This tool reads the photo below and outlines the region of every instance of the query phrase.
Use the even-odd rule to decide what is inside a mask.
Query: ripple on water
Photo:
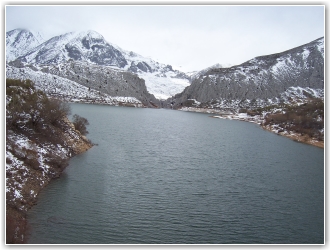
[[[73,158],[65,171],[65,175],[48,186],[40,195],[38,204],[29,213],[29,220],[32,228],[29,243],[114,244],[238,244],[260,243],[293,244],[315,243],[322,244],[324,240],[323,193],[324,168],[323,164],[324,154],[322,149],[297,143],[264,131],[254,124],[218,119],[210,119],[207,114],[188,113],[169,110],[135,109],[115,107],[73,104],[73,112],[89,119],[89,138],[98,145],[85,153]]]

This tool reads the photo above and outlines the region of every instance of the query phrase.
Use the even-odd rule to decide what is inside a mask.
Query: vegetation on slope
[[[279,133],[295,133],[308,139],[313,139],[319,141],[324,141],[324,103],[323,99],[315,98],[308,98],[304,103],[296,104],[286,104],[255,109],[246,111],[248,116],[255,116],[265,114],[264,119],[262,126],[270,130],[275,130]]]
[[[42,91],[34,89],[34,84],[29,80],[23,81],[19,80],[7,79],[6,82],[6,128],[17,131],[26,131],[40,133],[46,135],[49,130],[56,127],[61,128],[60,118],[64,117],[70,113],[70,108],[67,104],[55,99],[49,99]]]
[[[49,98],[42,91],[36,90],[33,83],[29,80],[24,81],[8,79],[6,81],[6,243],[10,244],[15,243],[24,243],[26,239],[24,235],[27,225],[26,218],[26,212],[36,201],[36,197],[39,191],[53,178],[58,177],[67,165],[69,157],[86,150],[93,145],[81,134],[87,134],[86,126],[89,122],[84,118],[77,116],[76,123],[77,128],[66,118],[70,111],[70,106],[58,100]],[[82,133],[78,132],[79,129]]]

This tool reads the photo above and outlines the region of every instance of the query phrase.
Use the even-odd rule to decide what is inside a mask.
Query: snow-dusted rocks
[[[103,66],[132,73],[137,75],[141,78],[145,80],[145,84],[149,93],[154,95],[159,99],[166,99],[175,94],[182,92],[184,88],[190,85],[189,76],[182,72],[173,69],[172,66],[159,63],[149,58],[144,57],[133,52],[124,50],[117,46],[106,41],[102,35],[94,31],[86,31],[82,32],[72,32],[54,37],[40,44],[36,42],[32,44],[22,36],[17,38],[20,44],[25,44],[29,45],[27,50],[22,45],[19,53],[12,53],[15,49],[15,44],[7,47],[8,61],[17,59],[13,66],[32,65],[38,69],[41,65],[54,66],[67,63],[70,59],[74,61],[95,66],[100,66],[100,73]],[[7,32],[7,44],[11,43],[9,34],[19,32],[16,30]]]
[[[134,97],[116,95],[112,96],[108,94],[86,86],[60,76],[40,71],[35,71],[28,67],[23,68],[19,68],[8,66],[6,68],[6,76],[7,78],[24,80],[29,79],[35,83],[35,87],[45,92],[49,96],[56,97],[69,102],[96,103],[106,104],[111,105],[122,105],[127,106],[144,107],[143,103]]]

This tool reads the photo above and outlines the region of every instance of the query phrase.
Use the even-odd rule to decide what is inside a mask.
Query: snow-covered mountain
[[[173,69],[171,65],[162,64],[133,52],[124,50],[117,46],[106,41],[102,35],[94,31],[73,32],[54,37],[40,44],[31,32],[25,31],[20,35],[21,30],[7,31],[6,40],[7,59],[17,58],[8,64],[14,67],[24,68],[28,67],[36,72],[55,75],[111,96],[134,97],[146,106],[153,105],[157,100],[149,94],[153,94],[158,99],[170,98],[161,105],[179,107],[190,103],[194,100],[204,106],[220,107],[224,102],[238,103],[242,106],[251,105],[251,102],[265,105],[273,103],[275,99],[279,102],[286,93],[292,93],[291,87],[309,88],[318,92],[324,88],[324,37],[310,43],[284,52],[266,56],[257,57],[240,65],[232,66],[217,64],[197,72],[185,73]],[[304,93],[310,93],[307,88]],[[144,79],[143,83],[138,79]]]
[[[25,63],[38,65],[45,64],[56,64],[65,62],[71,59],[101,65],[113,66],[123,68],[127,63],[121,52],[105,41],[101,35],[93,31],[88,31],[84,32],[72,32],[57,36],[52,38],[36,47],[35,48],[19,58],[19,60]]]
[[[144,57],[133,52],[124,50],[117,46],[106,41],[102,35],[94,31],[85,31],[83,32],[73,32],[54,37],[32,49],[26,50],[26,53],[18,57],[17,60],[26,65],[31,64],[38,68],[42,65],[56,65],[60,63],[64,63],[71,59],[73,60],[96,65],[112,67],[116,69],[121,69],[136,74],[145,80],[148,91],[160,99],[165,99],[175,94],[182,92],[184,88],[190,84],[188,76],[184,73],[173,69],[172,66],[159,63],[149,58]],[[16,59],[17,55],[10,56],[11,60]],[[23,36],[20,41],[23,45],[24,41],[24,37]],[[11,55],[13,53],[7,52]]]
[[[301,95],[294,90],[302,92],[306,98],[311,97],[317,97],[324,91],[324,39],[323,37],[306,44],[280,53],[264,56],[257,57],[242,64],[228,68],[217,67],[213,67],[196,75],[193,80],[190,86],[186,88],[183,92],[166,101],[168,106],[174,105],[174,109],[188,106],[222,109],[232,108],[237,110],[241,107],[253,107],[264,106],[281,103],[290,100],[290,92],[293,97]]]
[[[27,30],[23,29],[16,29],[6,33],[6,61],[11,61],[17,58],[18,57],[23,55],[43,42],[44,42],[44,40],[41,34],[36,32],[35,34]]]

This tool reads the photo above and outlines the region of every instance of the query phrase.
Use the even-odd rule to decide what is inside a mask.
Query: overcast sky
[[[12,6],[6,5],[6,32],[19,27],[35,31],[40,31],[47,38],[68,32],[82,30],[94,30],[100,33],[109,42],[117,45],[122,48],[151,58],[159,62],[169,64],[185,72],[203,69],[217,63],[234,65],[239,64],[258,56],[281,52],[307,43],[324,36],[324,6],[223,6],[217,5],[207,6],[80,6]]]

